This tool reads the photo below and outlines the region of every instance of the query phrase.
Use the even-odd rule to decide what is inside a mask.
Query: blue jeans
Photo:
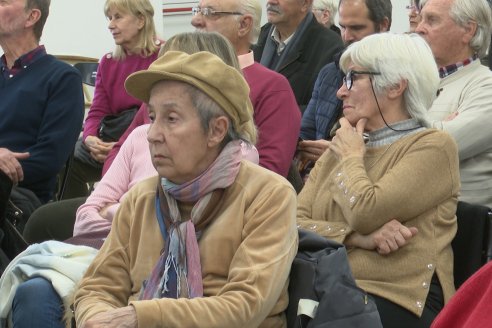
[[[49,327],[64,328],[65,326],[62,320],[64,313],[64,307],[61,299],[53,287],[50,281],[40,277],[35,277],[19,285],[16,291],[12,306],[12,317],[14,328],[36,328]]]

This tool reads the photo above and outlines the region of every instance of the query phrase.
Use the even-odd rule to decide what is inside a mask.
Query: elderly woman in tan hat
[[[152,123],[148,132],[152,161],[159,175],[137,184],[128,194],[115,217],[108,238],[85,275],[75,296],[75,313],[78,327],[285,327],[286,323],[283,313],[287,304],[287,281],[291,263],[297,250],[296,209],[296,194],[287,181],[274,173],[241,159],[240,139],[253,145],[256,139],[248,87],[240,73],[210,53],[202,52],[190,55],[179,52],[169,52],[152,64],[149,69],[132,74],[126,81],[126,88],[130,94],[147,103]]]

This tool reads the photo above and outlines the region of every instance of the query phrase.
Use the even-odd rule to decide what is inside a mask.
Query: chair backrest
[[[88,85],[93,86],[95,85],[96,77],[98,67],[98,63],[86,62],[78,62],[80,63],[75,63],[74,66],[80,73],[82,77],[82,81],[83,83]]]
[[[454,278],[456,289],[484,264],[492,259],[492,213],[491,209],[485,206],[472,204],[459,200],[456,214],[458,227],[456,235],[452,242],[452,246],[454,254]]]

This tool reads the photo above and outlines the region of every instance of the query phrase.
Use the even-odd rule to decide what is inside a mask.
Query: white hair
[[[470,41],[469,46],[481,57],[485,56],[490,44],[491,38],[490,38],[492,31],[492,15],[490,6],[487,0],[454,0],[449,14],[455,23],[463,27],[470,22],[474,21],[477,25],[477,29],[474,36]]]
[[[427,111],[435,99],[440,81],[437,66],[430,48],[423,38],[416,34],[402,34],[381,33],[368,36],[357,42],[351,44],[341,57],[340,62],[341,69],[346,72],[351,63],[369,71],[381,73],[372,77],[373,85],[376,94],[383,94],[387,88],[398,85],[404,79],[407,83],[407,87],[403,94],[405,106],[409,115],[420,122],[424,126],[429,126],[426,119]]]
[[[251,15],[253,20],[252,25],[252,32],[250,36],[250,43],[255,44],[259,36],[261,29],[261,22],[262,10],[261,3],[257,0],[238,0],[238,2],[242,11]],[[241,17],[237,15],[238,19]]]
[[[339,5],[339,0],[314,0],[313,3],[313,9],[327,10],[330,14],[330,20],[328,25],[330,26],[334,24],[334,20],[337,13],[338,3]]]

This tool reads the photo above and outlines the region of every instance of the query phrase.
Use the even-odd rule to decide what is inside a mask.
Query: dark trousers
[[[24,229],[23,235],[25,240],[30,244],[35,243],[39,243],[48,240],[56,240],[63,241],[73,236],[73,231],[77,208],[86,201],[86,197],[79,197],[50,203],[43,205],[33,212],[28,221]]]
[[[68,199],[82,197],[88,197],[91,191],[91,185],[101,179],[103,164],[96,161],[92,158],[87,147],[84,144],[80,138],[76,144],[74,152],[74,158],[68,174],[63,199]]]
[[[444,306],[444,297],[442,289],[436,275],[434,275],[429,288],[429,292],[422,315],[420,318],[406,309],[384,298],[371,294],[375,301],[379,312],[382,323],[384,328],[429,328],[435,318]]]

